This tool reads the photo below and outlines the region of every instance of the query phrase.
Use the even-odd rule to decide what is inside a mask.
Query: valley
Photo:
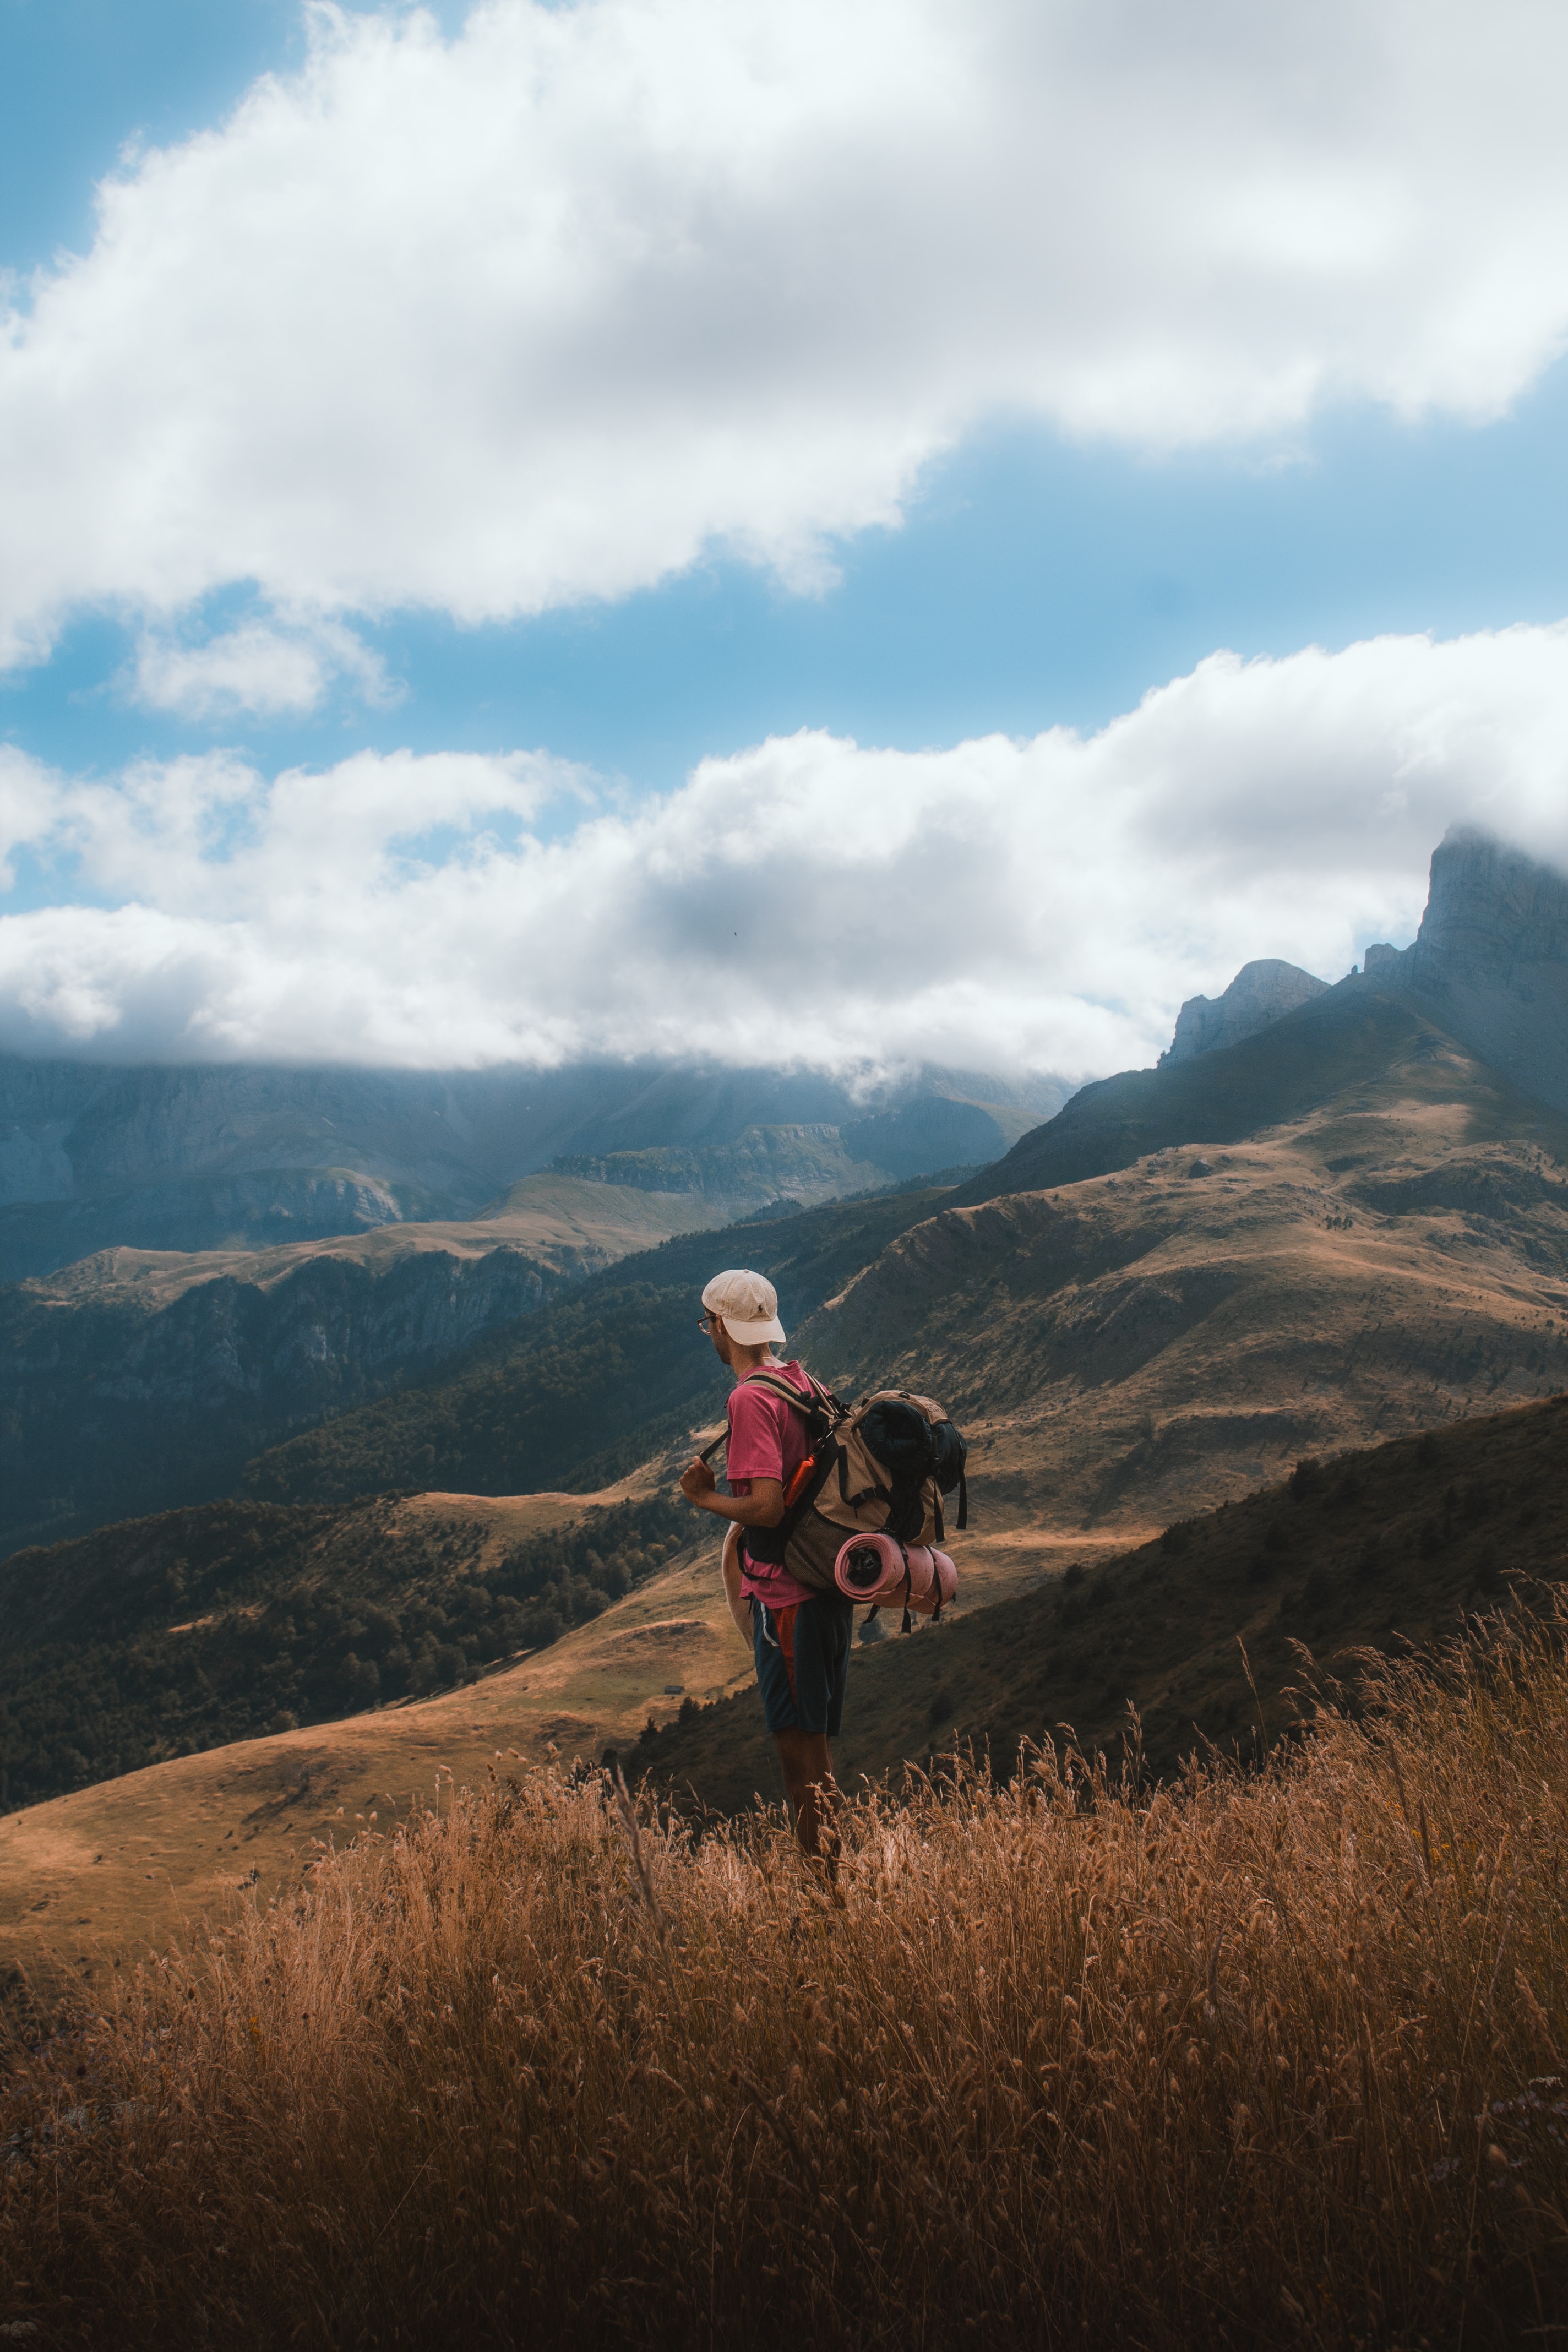
[[[804,1200],[993,1158],[1064,1099],[1067,1087],[1048,1077],[929,1069],[847,1084],[826,1075],[637,1062],[446,1072],[252,1066],[124,1067],[0,1056],[0,1283],[44,1275],[109,1248],[191,1252],[317,1242],[395,1223],[459,1222],[485,1214],[512,1185],[553,1167],[617,1161],[630,1187],[711,1194],[705,1221],[718,1223],[786,1192]]]
[[[1303,1468],[1246,1499],[1124,1541],[1047,1536],[1000,1500],[984,1509],[987,1531],[954,1542],[963,1565],[959,1602],[937,1623],[857,1643],[837,1767],[845,1788],[900,1778],[961,1746],[1011,1771],[1022,1741],[1075,1740],[1121,1764],[1130,1702],[1139,1712],[1143,1769],[1168,1780],[1194,1750],[1248,1756],[1310,1717],[1311,1683],[1301,1644],[1321,1672],[1353,1686],[1365,1653],[1440,1643],[1466,1616],[1568,1578],[1568,1489],[1561,1476],[1568,1403],[1556,1397]],[[548,1762],[595,1761],[609,1749],[686,1811],[731,1812],[777,1802],[776,1763],[760,1721],[749,1656],[723,1608],[711,1530],[682,1543],[658,1566],[647,1561],[624,1596],[529,1657],[499,1660],[458,1688],[161,1761],[0,1817],[0,1970],[43,1999],[121,1964],[254,1886],[263,1899],[288,1890],[325,1846],[377,1834],[454,1789]],[[365,1546],[359,1571],[437,1591],[495,1579],[510,1555],[654,1498],[634,1482],[599,1494],[498,1500],[432,1493],[376,1512],[380,1559]],[[420,1565],[393,1569],[387,1556],[409,1549]]]
[[[374,1498],[338,1509],[221,1503],[132,1523],[42,1553],[22,1553],[0,1569],[0,1797],[14,1807],[170,1758],[435,1691],[550,1643],[622,1598],[691,1540],[689,1512],[663,1494],[642,1489],[618,1491],[571,1511],[559,1497],[532,1514],[516,1500],[489,1505],[476,1498]]]
[[[258,1252],[153,1253],[119,1249],[0,1292],[0,1551],[66,1537],[103,1521],[228,1493],[256,1452],[324,1420],[339,1432],[362,1402],[419,1381],[499,1334],[504,1349],[527,1355],[530,1318],[628,1255],[644,1265],[650,1244],[711,1226],[716,1203],[707,1196],[552,1174],[526,1178],[485,1216],[467,1223],[384,1226],[374,1233]],[[427,1437],[386,1474],[348,1492],[416,1483],[436,1460]],[[495,1489],[551,1482],[550,1471],[532,1478],[512,1452]]]
[[[884,1105],[860,1120],[739,1125],[721,1137],[602,1141],[506,1185],[477,1214],[256,1250],[112,1252],[0,1294],[9,1560],[0,1570],[0,1753],[11,1810],[0,1825],[14,1886],[5,1948],[42,1967],[57,1922],[82,1929],[76,1968],[241,1883],[281,1885],[314,1839],[426,1800],[432,1771],[622,1752],[661,1784],[724,1811],[773,1789],[744,1653],[718,1599],[711,1530],[693,1528],[672,1486],[696,1437],[721,1417],[727,1382],[695,1323],[700,1285],[723,1262],[752,1264],[777,1285],[791,1348],[845,1396],[897,1384],[940,1395],[971,1440],[972,1533],[959,1539],[961,1604],[940,1626],[856,1649],[843,1770],[877,1779],[957,1738],[982,1742],[999,1765],[1054,1723],[1105,1746],[1134,1701],[1150,1769],[1169,1777],[1202,1741],[1247,1745],[1258,1719],[1236,1644],[1244,1639],[1268,1712],[1305,1643],[1343,1664],[1360,1643],[1427,1643],[1518,1575],[1554,1578],[1567,1533],[1551,1495],[1568,1366],[1568,1110],[1542,1003],[1568,886],[1460,840],[1438,851],[1423,937],[1331,987],[1278,962],[1247,967],[1220,999],[1193,1001],[1161,1066],[1091,1084],[985,1166],[889,1181],[900,1160],[974,1133],[957,1095]],[[132,1868],[151,1839],[162,1876]]]

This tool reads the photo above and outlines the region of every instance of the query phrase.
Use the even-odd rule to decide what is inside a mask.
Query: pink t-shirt
[[[805,1420],[791,1407],[749,1377],[735,1384],[728,1403],[729,1434],[725,1477],[732,1494],[749,1495],[753,1478],[773,1478],[785,1487],[809,1452]],[[747,1551],[743,1563],[742,1593],[777,1610],[812,1599],[812,1592],[780,1566],[752,1559]],[[783,1376],[805,1394],[810,1394],[809,1382],[796,1360],[766,1368]]]

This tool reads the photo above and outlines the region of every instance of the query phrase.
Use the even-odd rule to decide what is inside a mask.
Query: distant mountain
[[[1149,1153],[1175,1147],[1232,1144],[1283,1121],[1298,1118],[1360,1081],[1377,1082],[1405,1054],[1442,1054],[1443,1034],[1400,988],[1357,978],[1330,990],[1248,1038],[1153,1068],[1123,1073],[1082,1087],[1055,1118],[1024,1136],[1005,1155],[961,1184],[953,1205],[966,1205],[1077,1182],[1131,1166]]]
[[[1281,1016],[1323,993],[1329,984],[1296,966],[1278,960],[1259,960],[1246,964],[1216,1001],[1201,994],[1184,1002],[1180,1009],[1171,1046],[1158,1059],[1162,1068],[1260,1033]]]
[[[1443,1026],[1522,1091],[1560,1109],[1568,1109],[1568,879],[1527,856],[1470,828],[1453,832],[1433,856],[1428,904],[1415,942],[1401,955],[1387,947],[1369,951],[1368,971],[1381,984],[1400,986],[1433,1009]]]
[[[1315,1024],[1297,1089],[1311,1105],[1237,1143],[1147,1150],[1129,1165],[963,1207],[962,1191],[828,1209],[747,1229],[742,1255],[777,1283],[793,1345],[844,1394],[890,1382],[942,1396],[973,1438],[975,1507],[985,1529],[1128,1531],[1247,1490],[1305,1451],[1330,1451],[1568,1386],[1568,1119],[1516,1092],[1409,1007],[1380,994],[1333,993],[1288,1019]],[[470,1369],[326,1422],[251,1463],[243,1489],[264,1500],[339,1502],[411,1478],[489,1494],[602,1482],[674,1449],[723,1393],[689,1326],[695,1292],[724,1237],[702,1235],[622,1262],[479,1350]],[[1280,1064],[1253,1039],[1158,1076],[1180,1135],[1201,1073],[1226,1100],[1240,1063],[1258,1084]]]
[[[1053,1117],[962,1188],[955,1202],[967,1204],[1106,1173],[1173,1144],[1232,1144],[1279,1120],[1299,1117],[1363,1075],[1373,1076],[1422,1034],[1465,1048],[1520,1097],[1568,1111],[1568,879],[1524,855],[1470,830],[1458,830],[1433,853],[1427,906],[1416,941],[1405,951],[1380,942],[1367,951],[1366,967],[1331,988],[1288,963],[1249,963],[1219,999],[1194,998],[1183,1006],[1173,1042],[1155,1069],[1122,1073],[1083,1087]]]
[[[487,1221],[393,1227],[323,1244],[191,1256],[117,1251],[0,1293],[0,1552],[70,1537],[105,1522],[211,1499],[230,1491],[252,1455],[274,1465],[250,1483],[258,1494],[356,1495],[385,1486],[439,1485],[500,1493],[550,1485],[654,1413],[666,1414],[714,1388],[718,1366],[695,1328],[695,1299],[707,1275],[731,1258],[793,1265],[794,1312],[806,1313],[931,1203],[917,1192],[795,1213],[733,1236],[709,1229],[713,1204],[702,1194],[660,1194],[548,1173],[524,1180]],[[435,1380],[447,1383],[438,1406],[423,1387],[400,1412],[387,1392]],[[386,1415],[363,1423],[356,1408],[384,1399]],[[634,1272],[621,1284],[613,1266],[631,1252]],[[285,1442],[324,1423],[331,1435]],[[639,1353],[658,1332],[646,1371]],[[695,1231],[696,1241],[648,1246]],[[511,1402],[497,1417],[497,1388]]]
[[[1006,1496],[1019,1526],[1128,1530],[1240,1495],[1303,1453],[1330,1452],[1568,1386],[1568,1120],[1518,1096],[1439,1033],[1419,1023],[1377,1071],[1363,1065],[1315,1107],[1224,1147],[1191,1143],[1146,1152],[1112,1171],[961,1207],[951,1194],[936,1215],[898,1239],[799,1334],[816,1368],[837,1383],[915,1385],[943,1399],[974,1442],[976,1488]],[[1254,1040],[1214,1058],[1250,1055]]]
[[[935,1069],[885,1083],[868,1097],[821,1073],[710,1069],[649,1062],[445,1073],[221,1066],[132,1068],[0,1056],[0,1282],[47,1273],[109,1246],[161,1249],[259,1248],[364,1231],[384,1223],[471,1217],[511,1184],[562,1157],[731,1148],[749,1129],[854,1129],[836,1149],[844,1161],[891,1179],[994,1157],[1066,1092],[1051,1078],[1016,1081]]]
[[[976,1491],[1017,1527],[1110,1529],[1242,1492],[1302,1451],[1337,1449],[1568,1385],[1568,1118],[1496,1072],[1439,1023],[1437,999],[1410,984],[1402,963],[1317,992],[1252,1036],[1083,1089],[1059,1115],[887,1241],[797,1328],[787,1260],[764,1227],[746,1249],[776,1273],[796,1341],[826,1377],[856,1390],[892,1380],[941,1394],[975,1436]],[[532,1401],[544,1356],[497,1351],[479,1385],[437,1382],[295,1440],[247,1471],[248,1490],[281,1500],[339,1500],[387,1481],[403,1460],[446,1484],[560,1483],[616,1474],[673,1440],[671,1369],[689,1301],[678,1286],[618,1335],[612,1391],[580,1354],[572,1412],[547,1433]],[[595,1317],[599,1297],[657,1268],[638,1259],[550,1315]],[[616,1451],[574,1462],[573,1446],[592,1449],[613,1392]]]

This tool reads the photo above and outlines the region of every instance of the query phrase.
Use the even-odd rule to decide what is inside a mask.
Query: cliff
[[[1433,855],[1428,902],[1416,940],[1399,961],[1398,982],[1436,1010],[1447,1029],[1522,1090],[1559,1109],[1568,1108],[1568,880],[1552,867],[1468,827],[1453,831]],[[1388,963],[1381,963],[1377,977],[1394,977]]]
[[[245,1269],[184,1283],[168,1275],[169,1258],[119,1250],[83,1263],[52,1284],[26,1283],[0,1294],[0,1551],[125,1514],[224,1493],[256,1447],[418,1377],[498,1328],[513,1323],[605,1257],[561,1251],[543,1258],[505,1244],[486,1250],[410,1246],[382,1265],[331,1251],[305,1255],[268,1281]]]
[[[1165,1067],[1253,1036],[1289,1012],[1326,992],[1328,984],[1300,968],[1277,959],[1261,959],[1245,964],[1217,1000],[1200,995],[1185,1001],[1180,1009],[1171,1046],[1160,1056],[1158,1066]]]

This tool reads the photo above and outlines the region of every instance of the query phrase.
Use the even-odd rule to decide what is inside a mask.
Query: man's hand
[[[738,1524],[731,1522],[727,1529],[721,1554],[721,1575],[728,1611],[741,1638],[750,1646],[752,1640],[752,1602],[742,1594],[742,1570],[741,1553],[741,1531]]]
[[[680,1477],[679,1489],[688,1499],[700,1506],[703,1497],[715,1493],[717,1482],[713,1472],[708,1464],[699,1457],[693,1459]]]

